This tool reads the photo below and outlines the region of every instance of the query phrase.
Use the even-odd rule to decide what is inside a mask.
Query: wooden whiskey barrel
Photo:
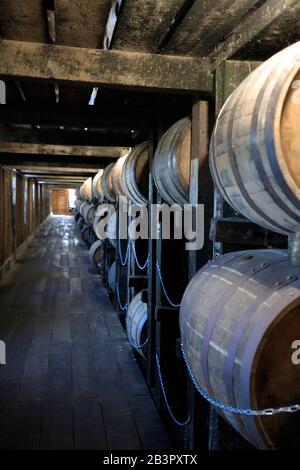
[[[147,338],[147,304],[141,301],[141,293],[138,293],[131,301],[128,308],[127,317],[127,333],[129,341],[132,347],[136,349],[141,356],[145,357],[145,351],[146,347],[145,343]],[[143,348],[139,347],[143,345],[145,346]]]
[[[89,262],[97,268],[99,268],[102,258],[102,250],[103,242],[100,240],[96,240],[91,246],[89,250]]]
[[[149,146],[148,142],[144,142],[134,147],[123,163],[122,169],[120,177],[122,190],[125,196],[134,203],[139,204],[146,204],[148,200],[148,190],[149,168]]]
[[[83,203],[80,210],[81,210],[81,215],[83,216],[86,223],[91,226],[93,223],[94,218],[95,206],[92,204],[88,204],[90,203],[87,202]]]
[[[108,271],[108,284],[110,288],[113,292],[115,292],[116,284],[116,262],[114,261],[110,267]]]
[[[86,179],[82,186],[82,192],[86,200],[91,201],[93,197],[93,181],[92,177],[90,177]]]
[[[121,176],[123,167],[125,162],[127,158],[127,155],[123,155],[125,156],[120,157],[115,164],[112,171],[112,181],[115,195],[118,197],[123,196],[125,196],[125,194],[122,182]]]
[[[189,186],[190,162],[191,122],[189,118],[184,118],[173,125],[162,137],[157,148],[153,162],[153,176],[155,184],[159,192],[168,204],[178,204],[182,205],[189,202]]]
[[[91,242],[91,229],[90,225],[84,223],[81,229],[81,237],[84,243],[85,243],[90,246]]]
[[[193,277],[183,296],[180,312],[180,328],[183,347],[197,382],[207,392],[210,397],[225,404],[240,408],[257,410],[300,403],[300,367],[292,363],[292,343],[300,337],[300,269],[289,265],[287,252],[283,250],[253,250],[228,254],[213,262],[208,263]],[[269,448],[300,447],[300,415],[284,414],[261,417],[246,416],[223,412],[223,416],[232,426],[255,446],[262,449]]]
[[[274,56],[250,74],[228,99],[219,115],[211,141],[210,154],[210,163],[212,175],[224,198],[236,210],[256,223],[280,233],[288,234],[300,230],[300,135],[298,127],[300,115],[298,81],[300,77],[300,41]]]
[[[93,181],[92,187],[93,189],[93,198],[99,200],[97,201],[102,202],[104,197],[103,192],[102,185],[101,181],[103,173],[103,170],[101,170],[94,176]]]
[[[103,193],[106,198],[109,202],[115,202],[116,198],[113,185],[112,174],[115,163],[111,163],[104,169],[103,174],[101,180],[101,182]]]

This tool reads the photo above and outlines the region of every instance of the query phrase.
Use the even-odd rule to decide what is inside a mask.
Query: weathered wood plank
[[[244,20],[239,23],[232,31],[226,40],[218,45],[215,49],[209,56],[209,57],[213,64],[213,68],[215,68],[225,60],[231,57],[244,46],[270,25],[275,20],[290,8],[296,7],[297,9],[298,0],[267,0],[262,6],[251,14],[247,15]]]
[[[70,155],[79,156],[100,157],[104,156],[114,158],[118,158],[128,152],[130,148],[114,147],[90,146],[75,146],[48,144],[37,144],[14,142],[0,142],[0,152],[8,154],[45,155],[49,156],[53,155],[70,156]]]
[[[96,48],[101,47],[108,15],[111,4],[111,0],[76,0],[71,2],[68,0],[55,0],[56,24],[56,43],[62,45],[70,45],[72,46]]]
[[[196,0],[183,21],[176,30],[166,49],[178,53],[205,56],[212,51],[214,47],[228,35],[234,26],[236,26],[241,19],[257,2],[257,0],[219,0],[215,3],[210,0]]]
[[[209,64],[207,60],[194,58],[134,52],[97,50],[53,45],[39,44],[1,40],[0,45],[0,76],[4,78],[36,79],[105,87],[123,88],[127,87],[142,90],[213,93],[213,83],[212,76],[209,72]]]
[[[161,1],[143,0],[126,0],[120,17],[113,41],[113,48],[126,50],[145,51],[151,52],[155,50],[160,38],[166,31],[182,4],[182,0],[165,0]]]

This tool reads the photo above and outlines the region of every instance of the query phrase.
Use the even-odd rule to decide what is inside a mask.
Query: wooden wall
[[[60,215],[70,215],[69,206],[69,193],[67,189],[52,189],[51,200],[52,211],[55,216],[55,214]]]
[[[11,257],[15,254],[17,249],[50,213],[50,200],[49,191],[46,187],[39,184],[31,178],[26,178],[22,175],[0,166],[0,267]]]

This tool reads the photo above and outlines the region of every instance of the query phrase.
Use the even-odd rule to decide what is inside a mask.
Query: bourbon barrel
[[[170,204],[184,204],[189,202],[189,186],[190,164],[191,130],[191,122],[189,118],[184,118],[174,124],[162,137],[157,148],[153,162],[153,176],[155,184],[159,192],[166,202]]]
[[[100,240],[96,240],[91,246],[89,250],[89,259],[91,264],[98,268],[100,265],[102,258],[102,250],[103,242]]]
[[[284,406],[300,402],[300,366],[293,364],[292,357],[293,352],[292,343],[300,338],[300,268],[290,266],[286,250],[253,250],[241,252],[230,253],[203,267],[192,279],[183,296],[180,312],[180,328],[183,347],[196,380],[211,398],[224,404],[243,409],[259,410]],[[216,408],[226,420],[241,434],[258,448],[300,448],[300,415],[287,413],[257,417],[233,414]]]
[[[103,196],[104,198],[103,192],[102,185],[101,181],[103,173],[103,170],[101,170],[94,176],[92,185],[93,193],[93,198],[96,199],[101,202],[103,201]]]
[[[88,177],[84,182],[82,186],[82,192],[86,200],[91,201],[93,197],[93,181],[92,177]]]
[[[116,198],[115,192],[114,191],[112,175],[113,170],[115,163],[111,163],[104,169],[103,174],[101,178],[101,183],[104,195],[109,202],[115,202]]]
[[[108,270],[108,284],[110,288],[113,292],[115,292],[116,284],[116,261],[114,261],[111,265]]]
[[[211,142],[210,151],[210,165],[214,180],[224,198],[236,210],[256,223],[280,233],[288,234],[300,230],[300,161],[299,157],[300,145],[299,120],[300,116],[299,97],[300,61],[300,41],[269,59],[249,75],[228,99],[218,117]]]
[[[94,218],[95,206],[92,204],[88,204],[90,203],[87,202],[83,203],[80,209],[80,212],[82,216],[83,216],[86,223],[91,226],[93,223]]]
[[[121,173],[121,183],[123,194],[134,203],[139,204],[146,204],[148,200],[148,190],[149,168],[149,146],[148,142],[143,142],[132,149],[130,153],[124,161]]]
[[[139,354],[145,357],[145,352],[147,336],[147,304],[141,301],[141,291],[132,299],[128,307],[126,327],[127,327],[127,333],[129,341],[132,347],[136,349]]]
[[[124,188],[123,188],[121,176],[122,174],[122,170],[125,162],[127,158],[127,155],[123,155],[125,156],[120,157],[115,164],[112,170],[112,181],[114,192],[117,197],[124,196],[125,196]]]

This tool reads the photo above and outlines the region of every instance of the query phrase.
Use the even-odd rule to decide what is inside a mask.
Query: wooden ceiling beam
[[[213,52],[208,56],[212,63],[213,70],[225,60],[231,57],[263,31],[275,20],[290,8],[292,8],[299,3],[299,0],[267,0],[263,5],[252,13],[246,16],[231,32],[225,41],[218,44]]]
[[[7,154],[46,155],[50,157],[55,155],[60,156],[70,156],[93,157],[104,157],[117,158],[129,152],[130,148],[116,147],[86,146],[80,146],[45,144],[37,144],[14,142],[0,142],[0,154]]]
[[[0,125],[0,139],[7,142],[41,143],[46,144],[71,145],[89,145],[106,146],[131,147],[135,145],[137,136],[139,136],[139,140],[146,140],[146,133],[132,132],[131,131],[121,132],[94,131],[89,129],[85,131],[82,129],[62,129],[64,130],[49,128],[36,128],[36,126],[30,126],[26,127],[16,126]]]
[[[5,105],[0,105],[0,122],[4,124],[51,125],[61,127],[80,126],[82,129],[87,128],[91,130],[95,129],[112,130],[110,131],[119,130],[129,131],[139,129],[148,129],[149,123],[152,117],[152,113],[144,109],[124,105],[122,107],[113,105],[109,106],[102,106],[98,109],[97,107],[85,106],[61,105],[63,104],[42,106],[35,104],[22,103],[17,106]],[[0,70],[1,68],[1,50],[0,52]]]
[[[12,166],[14,168],[18,168],[22,166],[28,166],[32,167],[37,166],[39,167],[42,166],[47,168],[52,167],[52,168],[61,167],[71,169],[78,168],[76,169],[87,168],[85,169],[94,168],[101,169],[116,160],[108,157],[99,157],[101,158],[93,157],[72,157],[68,156],[60,157],[55,155],[48,159],[45,155],[14,155],[0,154],[0,164]]]
[[[113,50],[107,51],[55,45],[0,40],[0,77],[5,78],[33,79],[46,81],[114,88],[128,88],[146,91],[163,91],[211,94],[213,90],[213,77],[209,69],[209,62],[205,59],[177,56],[173,56],[136,52],[129,52]]]

